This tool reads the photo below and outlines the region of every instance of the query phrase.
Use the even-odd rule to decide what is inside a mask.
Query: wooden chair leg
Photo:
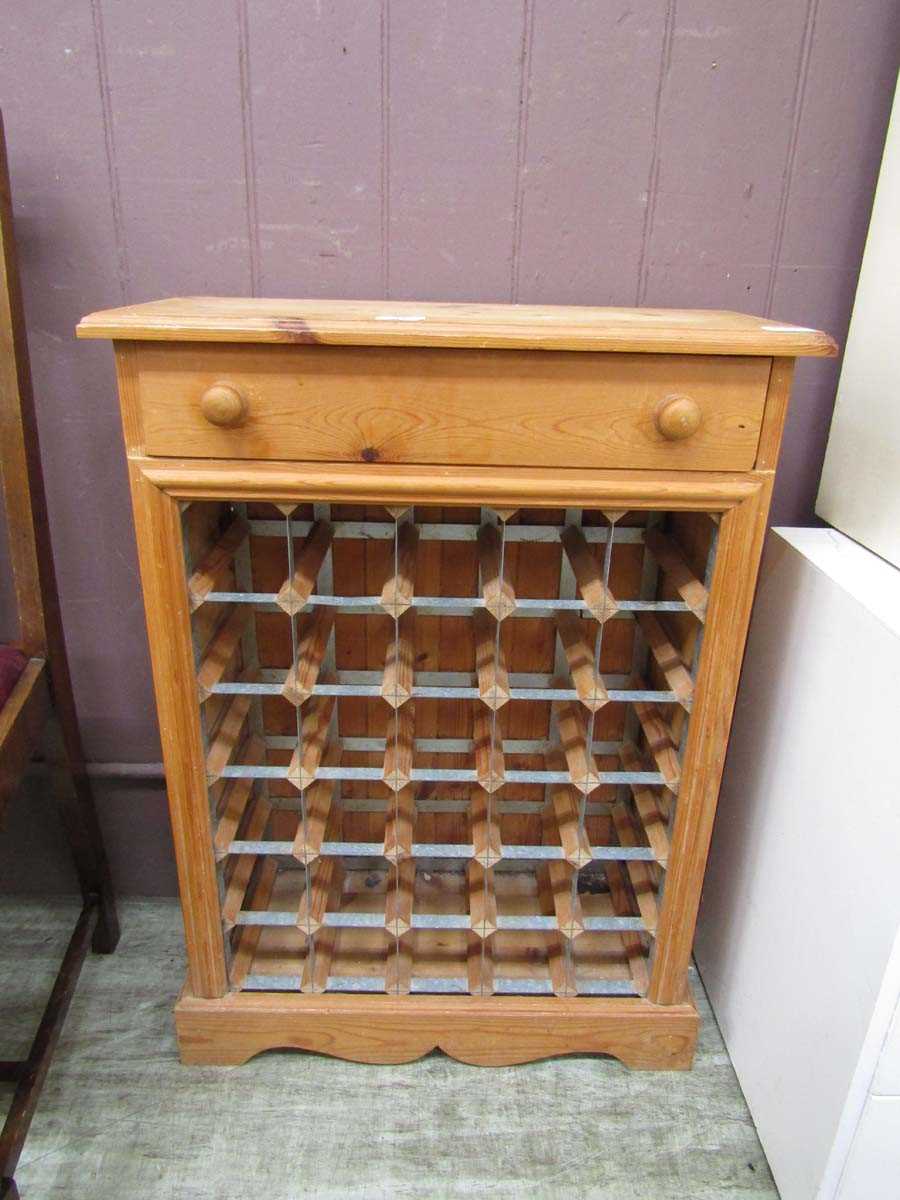
[[[67,835],[83,899],[96,898],[98,917],[91,946],[95,953],[112,953],[118,943],[120,932],[110,872],[91,783],[82,761],[73,762],[67,750],[62,723],[55,713],[49,719],[44,739],[47,766],[50,772],[52,791],[57,798],[61,819]]]
[[[18,1195],[14,1175],[69,1008],[98,917],[98,904],[94,898],[85,903],[72,935],[27,1058],[20,1062],[6,1067],[16,1069],[17,1086],[0,1137],[0,1200],[17,1200]]]

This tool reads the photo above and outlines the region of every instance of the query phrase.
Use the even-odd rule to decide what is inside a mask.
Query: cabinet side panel
[[[172,828],[182,902],[191,985],[196,994],[211,998],[225,994],[227,984],[217,882],[211,844],[211,833],[201,735],[197,707],[194,657],[191,644],[178,503],[149,482],[134,463],[129,463],[138,548]]]
[[[683,784],[679,798],[648,998],[658,1004],[678,1003],[683,996],[701,890],[759,564],[771,493],[771,479],[763,479],[756,493],[723,515],[704,641],[702,664],[682,771]]]

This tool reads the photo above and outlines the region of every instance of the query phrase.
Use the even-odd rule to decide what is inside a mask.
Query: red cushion
[[[25,655],[15,647],[0,645],[0,709],[6,703],[24,669],[28,661]]]

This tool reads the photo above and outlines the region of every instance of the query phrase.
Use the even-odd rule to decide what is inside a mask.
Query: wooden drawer
[[[754,467],[771,360],[763,357],[383,347],[180,344],[135,343],[139,407],[147,453],[167,456],[460,465],[465,464],[649,469],[746,470]],[[683,440],[666,440],[658,426],[659,405],[673,394],[689,397],[700,426]],[[215,425],[204,414],[203,399],[209,389],[221,383],[234,390],[239,424]]]

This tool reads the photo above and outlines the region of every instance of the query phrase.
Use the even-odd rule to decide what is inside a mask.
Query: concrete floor
[[[726,1195],[755,1200],[777,1196],[763,1153],[705,997],[694,979],[704,1021],[696,1067],[689,1073],[630,1073],[613,1060],[577,1057],[501,1069],[465,1067],[437,1054],[406,1066],[367,1066],[295,1053],[271,1052],[235,1069],[185,1068],[178,1061],[169,1012],[184,973],[180,921],[176,903],[153,900],[122,903],[123,938],[114,958],[89,958],[17,1175],[24,1200],[66,1200],[83,1195],[98,1200],[209,1200],[214,1197],[249,1196],[270,1200],[430,1197],[583,1197],[627,1200],[718,1200]],[[76,913],[70,901],[0,901],[0,1059],[24,1054]]]

